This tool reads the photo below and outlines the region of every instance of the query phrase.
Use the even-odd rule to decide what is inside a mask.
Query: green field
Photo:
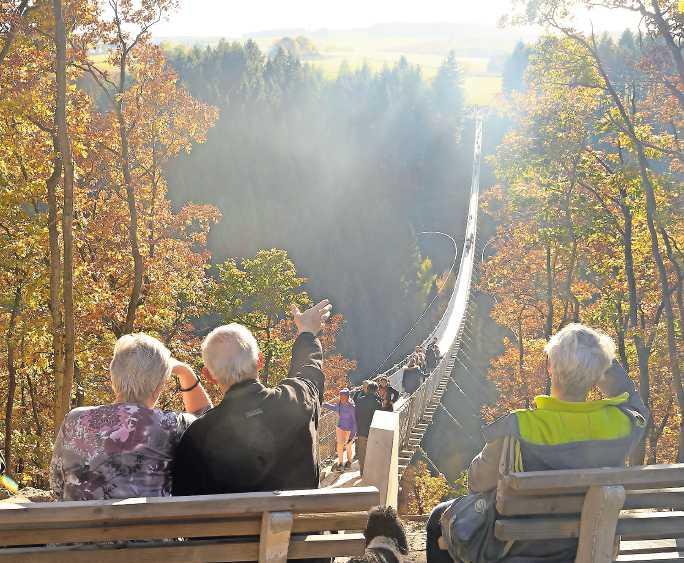
[[[483,106],[495,104],[501,89],[501,74],[488,70],[490,56],[496,57],[499,62],[511,52],[516,41],[515,37],[501,30],[486,30],[467,28],[448,34],[430,31],[421,35],[403,35],[399,33],[380,33],[368,30],[319,31],[307,36],[314,44],[320,56],[304,61],[321,70],[326,79],[336,79],[342,64],[346,63],[351,70],[366,65],[376,72],[394,64],[403,56],[412,64],[419,65],[423,76],[431,81],[448,53],[453,50],[463,71],[466,104]],[[166,45],[189,48],[194,45],[202,47],[217,44],[219,37],[194,38],[190,37],[168,37],[159,40]],[[257,34],[253,39],[264,53],[269,53],[273,47],[284,35],[295,37],[299,32],[283,31],[270,34]]]
[[[366,63],[373,71],[395,64],[403,55],[410,63],[419,65],[425,78],[432,79],[450,49],[457,47],[457,43],[448,41],[428,41],[423,38],[419,39],[402,37],[369,37],[362,33],[347,33],[331,34],[330,38],[314,40],[321,57],[306,62],[321,69],[327,78],[335,78],[338,74],[341,64],[345,63],[352,69],[361,67]],[[457,57],[464,73],[464,87],[467,104],[492,105],[501,89],[501,75],[487,72],[488,57]],[[255,39],[264,52],[268,52],[280,37],[262,37]]]

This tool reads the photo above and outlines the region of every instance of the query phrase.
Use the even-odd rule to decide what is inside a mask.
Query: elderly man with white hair
[[[322,370],[322,348],[317,336],[330,315],[331,306],[326,299],[302,313],[294,306],[292,311],[298,334],[294,344],[288,377],[274,388],[265,387],[258,379],[259,349],[255,338],[246,327],[235,323],[215,328],[205,339],[202,346],[202,355],[205,366],[202,371],[207,380],[216,384],[224,393],[223,401],[194,423],[184,435],[177,450],[173,476],[173,495],[190,495],[317,488],[319,484],[318,427],[324,387],[324,376]]]
[[[116,343],[110,365],[111,384],[115,395],[114,404],[76,408],[67,414],[57,435],[50,469],[51,487],[60,500],[93,500],[153,496],[167,496],[171,494],[171,465],[175,449],[183,432],[196,417],[211,407],[211,403],[198,378],[190,367],[174,359],[168,349],[158,340],[144,333],[123,335]],[[178,391],[183,399],[186,413],[164,412],[155,407],[164,385],[172,373],[178,378]]]
[[[484,493],[496,489],[499,472],[499,466],[505,438],[512,437],[516,453],[514,471],[535,471],[623,466],[630,451],[643,435],[648,417],[648,411],[628,376],[615,359],[615,347],[611,338],[603,333],[578,323],[566,326],[551,338],[545,348],[551,384],[551,396],[542,395],[535,398],[536,409],[520,409],[506,415],[484,429],[485,448],[472,460],[468,475],[468,484],[472,493]],[[575,560],[577,540],[558,540],[553,542],[516,542],[498,561],[509,563],[558,563]],[[451,503],[443,503],[435,508],[427,524],[427,563],[450,563],[452,559],[449,553],[439,547],[442,530],[452,543],[441,539],[453,554],[459,553],[455,534],[448,531],[457,529],[456,511],[446,512]],[[597,386],[606,398],[587,401],[588,393]],[[489,510],[493,511],[493,501],[490,496]]]

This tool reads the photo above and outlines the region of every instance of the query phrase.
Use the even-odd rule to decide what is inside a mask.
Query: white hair
[[[598,381],[610,366],[615,356],[615,346],[613,341],[607,334],[577,323],[568,325],[551,337],[545,348],[554,382],[565,393],[576,396],[585,396]]]
[[[114,347],[113,355],[110,365],[111,380],[114,391],[126,402],[144,403],[151,399],[164,381],[169,377],[172,368],[171,359],[171,352],[159,340],[143,333],[123,335],[117,341]]]
[[[216,328],[207,335],[202,344],[202,355],[204,363],[214,377],[222,384],[229,387],[243,380],[257,378],[259,355],[259,348],[256,340],[252,333],[244,326],[236,323],[230,323]]]

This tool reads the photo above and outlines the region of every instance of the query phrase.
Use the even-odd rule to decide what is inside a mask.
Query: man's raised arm
[[[322,370],[322,348],[317,336],[323,329],[325,323],[330,316],[332,307],[330,302],[326,299],[301,313],[295,305],[292,305],[291,310],[298,333],[297,338],[293,346],[291,362],[288,377],[303,379],[312,382],[318,391],[320,401],[322,401],[324,388],[324,376]]]

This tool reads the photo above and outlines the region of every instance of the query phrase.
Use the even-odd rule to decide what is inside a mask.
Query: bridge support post
[[[362,484],[377,487],[380,493],[380,503],[397,508],[398,490],[399,418],[399,413],[380,411],[376,411],[371,424],[368,440],[364,471],[362,478]]]

